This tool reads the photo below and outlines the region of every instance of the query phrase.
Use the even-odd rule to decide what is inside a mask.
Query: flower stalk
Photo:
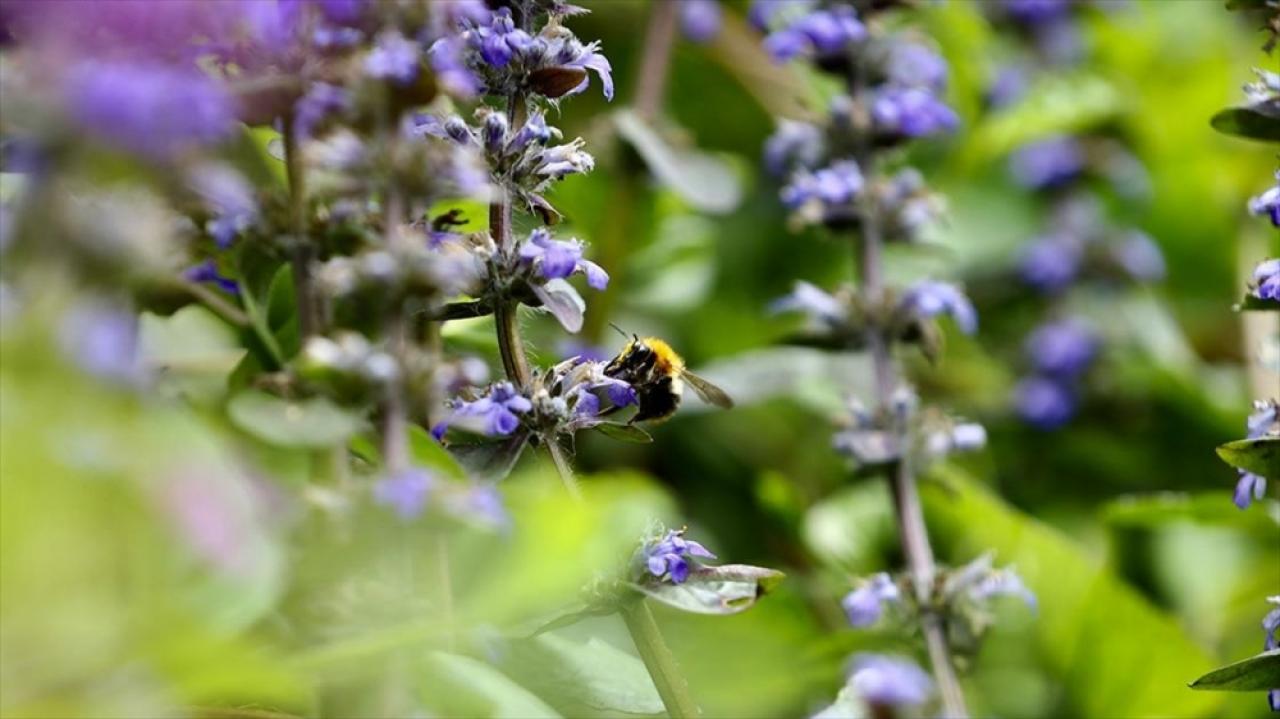
[[[688,685],[680,671],[674,656],[663,638],[651,611],[644,599],[640,597],[634,601],[624,604],[620,611],[629,632],[647,670],[653,680],[669,716],[673,719],[683,719],[689,717],[697,717],[700,713],[689,692]]]

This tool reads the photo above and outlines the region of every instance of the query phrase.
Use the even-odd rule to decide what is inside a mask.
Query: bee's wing
[[[686,369],[681,372],[681,376],[694,390],[699,397],[705,402],[726,409],[732,408],[735,404],[725,391],[707,380]]]

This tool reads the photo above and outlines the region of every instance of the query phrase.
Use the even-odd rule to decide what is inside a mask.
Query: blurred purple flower
[[[436,425],[432,430],[433,436],[439,441],[450,426],[457,426],[489,436],[507,436],[516,431],[520,423],[519,415],[528,412],[533,408],[529,399],[520,394],[509,381],[492,384],[487,394],[474,401],[455,401],[450,416]]]
[[[220,249],[230,247],[237,235],[249,227],[258,218],[258,208],[254,196],[253,189],[241,174],[228,166],[219,164],[203,164],[188,173],[188,182],[192,189],[214,212],[214,216],[205,227]]]
[[[83,303],[71,309],[61,320],[59,336],[62,349],[81,369],[99,378],[130,384],[138,382],[144,376],[138,348],[138,320],[134,314],[111,306]]]
[[[888,81],[892,84],[904,87],[917,87],[940,92],[947,86],[948,68],[946,61],[936,52],[928,46],[909,40],[898,40],[892,45],[887,59],[886,74]]]
[[[1026,90],[1028,83],[1026,71],[1018,65],[1011,65],[1000,68],[986,90],[985,99],[989,106],[996,109],[1007,107],[1022,97]]]
[[[212,258],[189,268],[183,272],[183,277],[189,281],[197,283],[211,283],[223,291],[233,295],[238,295],[240,291],[238,283],[234,280],[220,274],[216,263]]]
[[[1098,349],[1098,336],[1083,322],[1073,317],[1043,324],[1033,331],[1024,344],[1024,352],[1037,372],[1063,378],[1073,378],[1085,371],[1095,359]]]
[[[192,551],[221,571],[234,576],[248,576],[256,559],[251,527],[245,512],[252,507],[237,506],[244,500],[231,495],[232,487],[226,485],[228,477],[203,475],[197,469],[195,474],[183,473],[163,485],[161,501],[170,519]]]
[[[1034,427],[1046,431],[1058,428],[1064,424],[1074,415],[1076,407],[1076,399],[1073,391],[1061,382],[1048,378],[1035,376],[1027,378],[1019,382],[1014,390],[1014,399],[1016,410],[1023,420]]]
[[[1259,400],[1253,403],[1254,410],[1248,417],[1246,422],[1247,428],[1247,438],[1254,439],[1271,434],[1280,435],[1280,406],[1274,401]]]
[[[1014,569],[1009,568],[993,571],[972,587],[969,591],[970,597],[976,601],[985,601],[997,596],[1012,596],[1022,599],[1031,610],[1035,611],[1038,607],[1038,601],[1036,596],[1026,585]]]
[[[1269,651],[1280,648],[1280,639],[1277,638],[1277,632],[1280,632],[1280,595],[1272,596],[1266,598],[1267,602],[1276,606],[1264,616],[1261,624],[1264,632],[1264,651]]]
[[[684,530],[669,530],[663,538],[649,543],[643,550],[643,555],[646,569],[653,576],[660,579],[668,579],[674,584],[680,584],[687,580],[690,570],[689,557],[714,558],[716,557],[697,541],[683,539]]]
[[[872,93],[871,114],[876,131],[882,134],[912,138],[920,138],[953,130],[959,125],[959,119],[955,112],[929,90],[916,87],[883,86]]]
[[[981,424],[973,423],[962,423],[955,425],[952,429],[950,439],[950,447],[957,451],[974,451],[983,448],[987,442],[987,432]]]
[[[194,71],[183,71],[161,66],[98,61],[79,65],[69,73],[64,90],[72,117],[92,135],[128,151],[156,159],[169,159],[183,152],[224,139],[234,131],[236,124],[233,101],[223,89],[206,76]]]
[[[875,575],[844,597],[841,603],[851,626],[860,628],[870,626],[879,620],[883,612],[883,603],[899,601],[900,597],[899,589],[887,573],[880,573]]]
[[[314,82],[295,104],[295,129],[303,137],[311,137],[324,120],[331,116],[345,112],[351,105],[350,93],[346,89],[323,82]]]
[[[387,80],[403,85],[412,83],[419,75],[421,60],[421,48],[417,42],[406,38],[397,31],[390,30],[382,32],[377,38],[375,45],[365,59],[364,72],[371,77]]]
[[[1259,298],[1280,301],[1280,258],[1264,260],[1256,266],[1253,273],[1254,295]]]
[[[510,526],[511,518],[504,504],[502,496],[496,485],[485,482],[477,482],[462,491],[449,493],[445,499],[448,511],[455,516],[495,529],[505,529]]]
[[[439,84],[446,92],[461,98],[470,98],[479,92],[482,86],[481,82],[467,66],[465,59],[466,42],[462,37],[454,35],[441,38],[431,45],[427,53],[429,62]]]
[[[843,160],[813,172],[803,170],[796,173],[781,191],[781,199],[788,208],[795,209],[814,201],[828,207],[844,205],[850,202],[864,187],[864,179],[857,163],[851,160]]]
[[[1166,267],[1163,255],[1159,247],[1150,236],[1139,230],[1130,230],[1112,252],[1117,263],[1132,279],[1142,282],[1160,281],[1165,275]]]
[[[1037,25],[1055,22],[1069,14],[1072,0],[1003,0],[1002,4],[1005,12],[1010,18],[1018,22],[1029,25]]]
[[[1248,508],[1254,500],[1261,500],[1265,494],[1266,481],[1264,477],[1242,470],[1238,470],[1239,478],[1233,496],[1233,501],[1237,507],[1243,510]]]
[[[853,7],[842,5],[824,9],[818,9],[797,19],[787,27],[773,32],[766,37],[764,44],[766,51],[779,63],[801,55],[823,57],[836,55],[847,50],[853,44],[867,37],[866,29],[858,19]]]
[[[767,140],[764,149],[764,161],[766,169],[770,174],[779,177],[796,168],[810,168],[817,164],[821,159],[824,148],[822,129],[810,123],[782,119],[777,129]]]
[[[1055,293],[1064,289],[1074,281],[1079,271],[1082,260],[1082,250],[1078,242],[1072,237],[1059,234],[1052,234],[1035,239],[1023,250],[1019,264],[1019,274],[1024,283],[1042,292]]]
[[[791,312],[799,312],[805,314],[810,320],[826,324],[839,324],[846,319],[848,308],[835,297],[816,286],[803,280],[797,280],[792,293],[775,300],[769,305],[769,310],[774,313]]]
[[[595,263],[583,258],[583,244],[578,240],[559,241],[553,239],[549,231],[544,228],[538,228],[531,233],[529,239],[520,247],[520,257],[523,262],[532,267],[544,279],[564,279],[579,271],[586,276],[588,285],[597,290],[604,290],[608,285],[609,277],[605,270]]]
[[[1009,159],[1010,170],[1018,184],[1029,189],[1042,190],[1058,188],[1076,179],[1084,169],[1085,161],[1083,150],[1078,141],[1070,136],[1056,136],[1029,144],[1017,150]]]
[[[693,42],[704,43],[713,39],[720,32],[722,25],[722,15],[723,11],[718,0],[680,0],[681,26],[685,37]]]
[[[964,334],[972,334],[977,331],[978,321],[976,311],[967,297],[954,285],[947,283],[927,280],[918,282],[909,287],[903,296],[900,307],[921,318],[931,318],[943,314],[949,314]]]
[[[425,469],[414,467],[403,470],[380,479],[374,486],[373,493],[375,501],[379,504],[391,508],[404,520],[414,519],[422,513],[435,483],[435,478]]]
[[[916,664],[910,660],[891,656],[871,654],[859,654],[854,657],[853,670],[848,684],[868,705],[889,707],[919,705],[928,701],[933,692],[933,683],[930,677]]]

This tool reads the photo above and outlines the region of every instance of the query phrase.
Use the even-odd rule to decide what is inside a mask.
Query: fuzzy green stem
[[[291,262],[301,337],[308,338],[319,331],[318,303],[312,279],[310,265],[313,258],[313,248],[307,236],[305,174],[299,150],[296,126],[291,114],[285,116],[282,130],[286,171],[289,188],[289,209],[292,240]]]
[[[651,611],[644,599],[640,598],[624,605],[620,612],[645,666],[654,682],[668,715],[673,719],[683,719],[687,717],[698,717],[700,713],[689,692],[688,685],[679,669],[674,656],[664,640]]]

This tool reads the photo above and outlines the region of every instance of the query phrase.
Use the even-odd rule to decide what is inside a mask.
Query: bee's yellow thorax
[[[684,368],[683,358],[678,354],[663,340],[654,337],[650,337],[643,340],[646,345],[653,351],[655,358],[655,367],[666,374],[673,374],[681,372]]]

